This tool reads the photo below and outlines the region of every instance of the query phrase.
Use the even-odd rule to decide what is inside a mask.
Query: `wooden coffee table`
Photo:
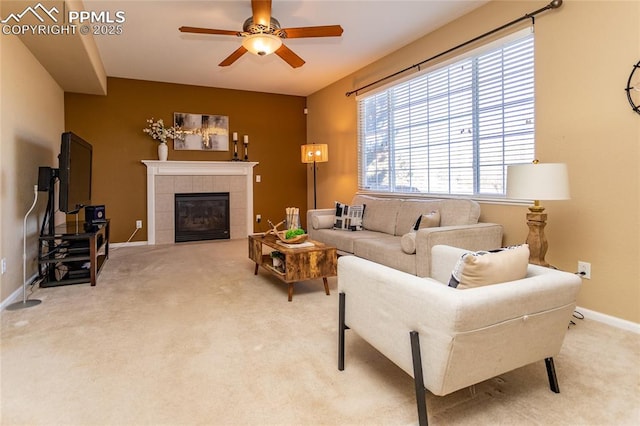
[[[303,247],[289,248],[278,243],[276,237],[271,234],[264,236],[259,233],[248,237],[249,258],[256,263],[254,274],[257,275],[260,266],[271,274],[288,284],[288,301],[292,301],[293,293],[293,283],[301,281],[322,278],[326,295],[330,295],[327,278],[337,274],[337,257],[336,248],[328,246],[320,242],[308,240],[314,245],[310,247]],[[263,254],[263,245],[283,254],[284,271],[274,268],[270,254]]]

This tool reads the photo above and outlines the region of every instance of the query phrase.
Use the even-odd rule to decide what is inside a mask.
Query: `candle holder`
[[[234,151],[232,161],[240,161],[239,157],[238,156],[238,145],[237,134],[235,131],[233,134],[233,141]]]
[[[248,142],[244,142],[244,161],[248,161]]]

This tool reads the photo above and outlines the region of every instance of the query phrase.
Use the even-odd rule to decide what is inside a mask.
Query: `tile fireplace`
[[[206,193],[229,193],[229,234],[231,239],[244,238],[253,232],[253,168],[259,163],[255,162],[210,161],[168,161],[142,160],[147,168],[147,241],[149,245],[175,243],[175,194]]]

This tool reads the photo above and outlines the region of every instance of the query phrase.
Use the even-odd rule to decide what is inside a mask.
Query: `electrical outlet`
[[[261,214],[257,214],[256,217],[256,223],[261,223]]]
[[[143,226],[143,221],[141,220],[136,220],[136,229],[141,229]]]
[[[0,264],[1,262],[1,274],[5,274],[7,269],[6,260],[6,258],[2,258]]]
[[[579,261],[578,262],[578,273],[582,278],[586,279],[590,279],[591,277],[591,264],[587,262]]]

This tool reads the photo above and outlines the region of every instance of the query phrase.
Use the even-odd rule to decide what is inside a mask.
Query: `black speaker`
[[[52,167],[41,166],[39,167],[38,180],[38,191],[44,192],[49,190],[52,174]]]
[[[93,206],[85,206],[85,222],[89,224],[103,223],[106,222],[106,218],[105,207],[104,205],[97,205]]]

